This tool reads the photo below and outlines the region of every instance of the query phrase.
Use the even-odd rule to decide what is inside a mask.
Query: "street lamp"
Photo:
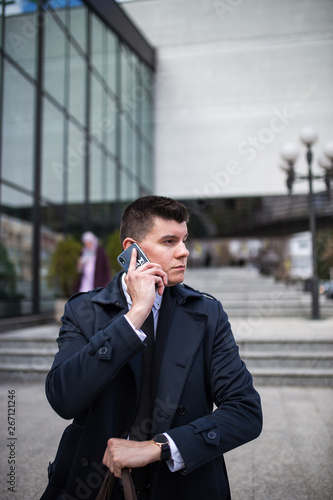
[[[300,138],[307,149],[306,154],[306,158],[308,166],[308,175],[299,175],[295,170],[294,166],[299,155],[299,149],[297,145],[291,142],[285,143],[282,148],[281,153],[283,161],[281,167],[287,174],[287,185],[289,193],[291,195],[294,182],[301,180],[308,180],[309,184],[309,224],[312,241],[312,319],[319,319],[320,315],[319,308],[318,285],[317,260],[316,237],[316,220],[315,209],[313,201],[313,179],[323,179],[326,185],[327,191],[329,193],[330,187],[330,183],[333,178],[333,141],[329,141],[324,148],[324,154],[320,156],[318,164],[324,169],[324,175],[314,175],[312,172],[312,165],[313,159],[312,146],[317,141],[318,135],[316,130],[311,126],[306,126],[301,131]]]

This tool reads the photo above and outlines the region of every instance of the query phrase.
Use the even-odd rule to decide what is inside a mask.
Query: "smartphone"
[[[137,243],[133,243],[133,244],[120,254],[117,258],[117,260],[124,271],[125,271],[127,274],[130,263],[131,255],[133,248],[136,248],[137,252],[137,259],[136,268],[142,265],[147,262],[149,262],[149,260],[143,251]]]

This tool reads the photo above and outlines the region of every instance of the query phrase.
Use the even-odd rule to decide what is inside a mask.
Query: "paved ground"
[[[303,387],[267,387],[257,387],[262,398],[264,417],[264,431],[257,440],[231,452],[226,455],[233,500],[331,500],[333,496],[333,388]],[[16,381],[1,381],[0,388],[0,499],[38,500],[46,484],[47,478],[46,468],[49,461],[53,459],[62,430],[68,423],[57,416],[49,406],[45,396],[43,382],[34,382],[29,377]],[[247,336],[259,337],[292,336],[296,338],[312,337],[333,338],[333,320],[325,320],[317,322],[300,319],[279,320],[260,318],[256,320],[247,321]],[[15,430],[8,429],[8,408],[12,408],[14,400],[15,396]],[[13,481],[15,492],[8,491],[11,468],[15,466]],[[244,337],[244,329],[238,332],[240,322],[234,321],[235,337]],[[12,437],[8,432],[15,432]],[[10,460],[16,460],[11,465]]]

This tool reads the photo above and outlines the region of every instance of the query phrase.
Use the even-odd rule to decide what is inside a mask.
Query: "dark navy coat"
[[[175,442],[185,462],[185,468],[180,472],[171,473],[166,463],[160,462],[151,465],[151,500],[220,500],[229,498],[230,493],[223,454],[257,437],[261,433],[262,419],[260,399],[252,384],[252,377],[240,357],[227,317],[220,302],[183,284],[166,289],[157,332],[164,340],[159,347],[154,364],[154,434],[167,432]],[[121,272],[105,288],[73,296],[66,305],[58,340],[59,349],[46,381],[46,395],[53,409],[64,419],[74,419],[63,434],[55,460],[50,468],[50,481],[42,500],[59,499],[95,499],[105,473],[102,459],[109,437],[126,437],[133,421],[139,397],[141,354],[146,344],[140,340],[124,317],[128,309],[121,287]],[[121,498],[116,487],[112,498]]]

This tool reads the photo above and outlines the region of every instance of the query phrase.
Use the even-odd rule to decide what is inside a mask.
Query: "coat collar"
[[[126,300],[123,293],[122,288],[121,282],[122,270],[116,274],[116,275],[110,282],[107,287],[97,292],[95,296],[91,300],[96,303],[103,305],[104,304],[113,304],[117,306],[122,308],[127,306]],[[171,296],[176,300],[179,305],[183,304],[189,299],[195,299],[200,297],[200,292],[196,291],[188,286],[184,284],[181,284],[170,287]]]

